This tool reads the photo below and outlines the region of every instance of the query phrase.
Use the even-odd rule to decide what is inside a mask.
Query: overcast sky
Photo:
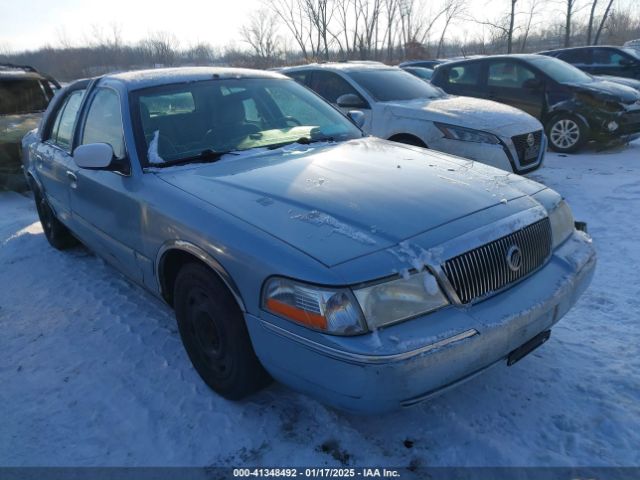
[[[124,42],[135,43],[152,32],[162,31],[174,34],[183,48],[201,42],[207,42],[217,47],[232,44],[244,46],[239,34],[240,27],[245,24],[250,13],[260,8],[262,4],[260,0],[118,0],[0,0],[0,50],[14,50],[34,49],[44,45],[61,46],[63,38],[74,45],[81,45],[90,39],[93,25],[106,30],[115,23],[120,27]],[[470,17],[480,20],[495,19],[509,8],[510,0],[468,0],[468,12]],[[563,19],[562,7],[566,0],[548,0],[535,21],[542,23]],[[451,27],[447,36],[481,35],[484,28],[471,20]],[[587,14],[590,0],[578,0],[578,18]],[[638,0],[616,0],[615,5],[638,5]],[[425,0],[426,6],[439,4],[439,0]],[[528,2],[534,0],[518,0],[524,11]]]
[[[122,27],[123,40],[134,43],[154,31],[165,31],[174,33],[184,47],[202,40],[217,46],[227,44],[231,41],[240,42],[238,32],[250,12],[260,6],[260,0],[175,0],[171,1],[125,0],[92,1],[87,0],[0,0],[0,47],[14,50],[33,49],[45,44],[58,45],[63,35],[75,43],[80,43],[90,34],[93,24],[107,28],[114,22]]]

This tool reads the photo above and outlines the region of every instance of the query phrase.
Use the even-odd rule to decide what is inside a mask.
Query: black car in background
[[[517,107],[536,117],[543,123],[551,149],[562,152],[574,152],[589,140],[606,142],[619,139],[628,140],[640,137],[640,92],[623,85],[598,79],[558,59],[542,55],[522,54],[518,55],[499,55],[442,64],[434,72],[431,83],[451,94],[489,99]]]
[[[567,62],[584,71],[593,75],[604,75],[640,79],[640,52],[634,48],[626,47],[604,46],[587,46],[562,49],[540,52],[540,54],[551,56]]]

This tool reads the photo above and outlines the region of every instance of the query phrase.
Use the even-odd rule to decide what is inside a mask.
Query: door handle
[[[76,174],[71,171],[67,170],[66,173],[67,178],[71,181],[71,186],[72,188],[76,188],[77,186],[77,178]]]

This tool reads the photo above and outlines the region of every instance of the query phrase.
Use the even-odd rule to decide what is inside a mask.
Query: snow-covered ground
[[[498,367],[429,402],[385,416],[359,417],[337,412],[276,383],[247,401],[233,404],[213,394],[196,375],[182,347],[171,310],[132,284],[82,247],[64,253],[53,250],[44,239],[31,199],[12,193],[0,193],[0,465],[182,465],[258,465],[509,466],[629,466],[640,464],[640,141],[619,150],[565,156],[548,153],[546,167],[531,176],[566,195],[577,218],[588,221],[600,258],[593,284],[574,309],[556,327],[549,342],[512,368]]]

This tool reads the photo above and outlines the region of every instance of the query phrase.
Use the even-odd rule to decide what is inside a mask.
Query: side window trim
[[[84,136],[86,124],[94,101],[98,94],[104,90],[109,90],[113,92],[118,99],[118,107],[120,114],[120,125],[122,130],[123,138],[124,153],[123,158],[118,160],[125,160],[130,166],[129,154],[129,150],[127,146],[124,131],[124,116],[122,108],[122,99],[117,89],[114,88],[108,85],[98,85],[91,89],[89,97],[82,100],[84,102],[82,109],[82,114],[78,117],[78,122],[73,141],[73,149],[82,144]]]

